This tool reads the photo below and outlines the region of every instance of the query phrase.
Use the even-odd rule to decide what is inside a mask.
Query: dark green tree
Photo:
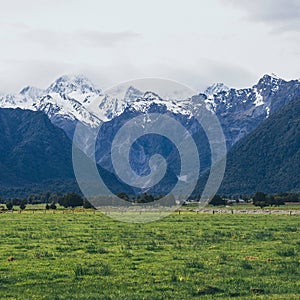
[[[74,193],[69,193],[65,195],[59,200],[59,204],[65,207],[65,208],[70,207],[75,208],[73,207],[81,206],[83,205],[83,201],[82,197],[78,194]]]
[[[19,205],[19,207],[21,210],[25,210],[27,202],[24,200],[23,199]]]
[[[256,193],[253,198],[253,203],[255,206],[259,206],[261,208],[266,207],[264,206],[269,206],[269,201],[268,203],[267,195],[265,193],[261,192],[256,192]]]
[[[285,205],[285,201],[284,198],[282,198],[277,196],[273,197],[275,198],[274,201],[274,205],[277,206]]]
[[[224,200],[221,196],[216,194],[209,202],[209,204],[213,205],[214,206],[222,205],[226,205],[226,200]]]
[[[121,192],[117,194],[117,198],[118,197],[126,201],[130,201],[130,197],[124,192]]]
[[[149,203],[154,201],[154,199],[153,195],[145,193],[144,193],[140,195],[139,195],[137,199],[137,203]]]
[[[273,195],[270,195],[266,196],[266,202],[271,206],[276,205],[276,201],[274,196]]]
[[[94,206],[85,198],[84,197],[83,204],[83,208],[90,209],[90,208],[94,208]]]
[[[12,210],[13,208],[13,203],[10,201],[6,203],[6,206],[8,210]]]
[[[55,202],[51,202],[51,204],[49,206],[50,209],[57,209],[56,203]]]

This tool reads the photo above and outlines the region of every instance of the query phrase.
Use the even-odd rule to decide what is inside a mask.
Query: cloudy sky
[[[6,1],[0,0],[1,5],[0,14],[0,90],[4,92],[16,92],[28,84],[44,88],[62,74],[85,74],[100,88],[105,88],[123,81],[143,77],[160,77],[176,80],[199,90],[214,82],[222,82],[233,87],[244,87],[253,85],[264,73],[274,73],[286,79],[300,78],[300,0],[153,0],[149,1],[133,0],[87,0],[83,1],[71,0],[49,0]]]

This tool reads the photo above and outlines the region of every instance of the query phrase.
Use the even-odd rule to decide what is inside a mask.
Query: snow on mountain
[[[95,88],[94,86],[86,77],[77,75],[75,76],[62,76],[49,86],[45,91],[34,87],[28,86],[24,88],[17,94],[9,94],[0,96],[0,106],[4,108],[16,108],[27,109],[35,111],[44,111],[50,118],[57,117],[73,121],[79,121],[89,126],[97,126],[101,123],[99,119],[87,110],[85,106],[96,98],[101,95],[101,91]]]
[[[254,88],[253,90],[255,94],[255,101],[252,103],[254,103],[256,107],[260,106],[264,104],[264,99],[262,95],[258,92],[257,88]]]
[[[91,93],[96,94],[100,94],[101,90],[95,88],[95,87],[91,81],[83,75],[63,75],[65,76],[60,77],[47,88],[47,93],[71,94],[75,92],[86,95]]]
[[[128,107],[131,109],[145,113],[150,110],[151,106],[155,105],[161,107],[165,107],[165,109],[173,113],[191,116],[192,115],[191,108],[191,103],[190,99],[183,100],[179,101],[173,100],[165,100],[155,93],[150,91],[146,91],[143,95],[138,97],[133,101],[128,102]]]
[[[225,92],[229,90],[229,86],[228,88],[225,84],[221,83],[214,83],[214,84],[206,88],[207,89],[203,92],[208,96],[212,96],[221,92],[225,91]]]
[[[204,105],[218,116],[226,137],[229,146],[233,145],[236,141],[247,134],[265,119],[293,99],[300,96],[300,84],[299,80],[286,81],[272,74],[263,76],[256,85],[250,88],[239,89],[229,88],[221,83],[217,83],[207,88],[205,92],[195,96],[183,97],[181,92],[170,93],[170,97],[154,91],[142,91],[133,86],[118,86],[105,93],[98,89],[85,77],[81,75],[65,76],[60,77],[45,90],[27,86],[16,94],[0,94],[0,107],[7,108],[18,108],[42,111],[46,113],[54,124],[62,128],[71,138],[78,121],[92,128],[98,127],[101,123],[109,121],[118,116],[128,109],[146,113],[154,106],[160,107],[175,114],[181,114],[189,117],[194,115]]]
[[[97,115],[101,120],[105,122],[110,120],[116,116],[120,115],[125,109],[127,107],[127,103],[126,99],[106,94],[98,99],[100,100],[99,104],[98,102],[96,103],[97,107],[93,108],[91,107],[92,109]]]
[[[290,101],[300,96],[300,83],[296,80],[286,81],[273,74],[266,74],[259,80],[257,84],[250,88],[238,89],[232,89],[219,92],[213,95],[206,95],[207,99],[205,101],[210,108],[214,111],[219,118],[226,137],[228,146],[230,147],[238,141],[238,140],[246,135],[259,125],[262,121],[277,111]]]
[[[97,108],[98,108],[97,116],[104,121],[108,121],[117,116],[121,114],[127,109],[139,111],[144,113],[148,111],[151,106],[155,105],[159,106],[164,107],[169,111],[176,113],[180,113],[186,115],[192,115],[192,104],[189,98],[184,100],[175,100],[164,98],[152,91],[147,91],[143,92],[132,86],[127,87],[129,88],[120,88],[109,91],[109,94],[104,95],[101,99],[100,103]]]
[[[270,111],[270,102],[272,102],[271,96],[276,94],[281,86],[287,82],[281,79],[274,74],[270,75],[266,74],[260,79],[258,83],[251,88],[237,89],[230,89],[222,83],[218,83],[214,84],[206,89],[204,93],[207,97],[205,101],[210,108],[217,113],[219,111],[241,109],[241,107],[249,105],[254,106],[251,108],[262,106],[265,111]]]
[[[43,90],[35,87],[29,86],[28,86],[24,88],[19,92],[19,94],[24,96],[27,100],[29,98],[33,100],[36,99],[44,94],[46,92]]]

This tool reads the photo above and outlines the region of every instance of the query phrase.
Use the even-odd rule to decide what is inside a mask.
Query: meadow
[[[160,221],[144,224],[132,224],[117,222],[98,212],[88,211],[80,212],[62,211],[34,211],[7,213],[0,214],[0,259],[0,299],[164,299],[300,299],[300,215],[291,215],[216,214],[188,212],[175,213]]]

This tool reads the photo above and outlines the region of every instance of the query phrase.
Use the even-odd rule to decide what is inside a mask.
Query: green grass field
[[[175,213],[160,221],[146,224],[128,224],[115,221],[98,212],[55,213],[33,212],[0,213],[1,238],[0,251],[0,299],[198,299],[217,299],[300,299],[300,217],[287,215],[199,214],[189,212]],[[15,261],[8,261],[8,257],[14,257]]]

